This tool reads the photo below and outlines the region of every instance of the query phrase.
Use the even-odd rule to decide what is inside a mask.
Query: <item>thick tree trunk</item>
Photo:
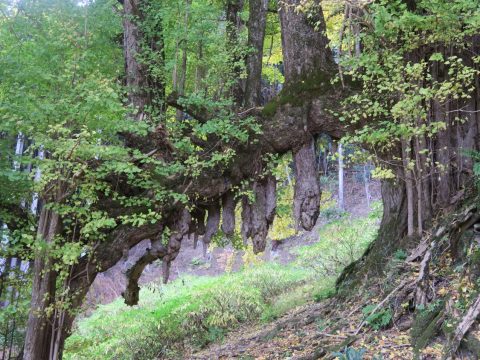
[[[260,105],[261,95],[262,66],[263,56],[263,50],[265,34],[266,21],[268,6],[268,0],[250,0],[249,2],[250,14],[248,24],[248,47],[252,51],[247,58],[247,77],[245,93],[245,107],[248,108]]]
[[[123,46],[125,62],[126,76],[126,85],[129,89],[128,94],[129,103],[137,109],[134,119],[143,120],[146,115],[147,108],[156,116],[161,115],[164,109],[165,89],[165,82],[161,75],[155,74],[154,76],[149,70],[149,66],[156,66],[160,67],[164,65],[165,57],[164,50],[163,29],[160,17],[155,17],[157,30],[152,38],[145,38],[142,32],[142,23],[149,14],[144,14],[143,9],[145,2],[141,0],[126,0],[124,3],[124,18],[123,22],[124,34]],[[155,56],[151,56],[153,63],[148,64],[138,61],[138,56],[145,51],[154,53]],[[143,43],[148,45],[148,47],[142,47],[140,39],[143,39]]]
[[[307,78],[307,76],[322,71],[332,74],[336,68],[333,60],[333,56],[328,46],[329,41],[324,32],[326,29],[322,11],[318,0],[313,1],[316,6],[315,16],[309,17],[303,13],[296,11],[296,7],[300,5],[301,0],[289,0],[280,2],[280,8],[279,12],[282,30],[282,49],[285,67],[285,79],[286,83],[290,83]],[[318,25],[318,31],[315,31],[314,24]]]
[[[227,22],[226,26],[227,38],[227,44],[232,60],[232,64],[236,64],[233,68],[233,74],[237,77],[238,81],[235,81],[231,91],[232,97],[236,106],[240,108],[243,103],[244,93],[240,79],[240,76],[242,69],[238,64],[240,64],[241,58],[239,51],[239,38],[238,38],[242,21],[240,15],[244,5],[244,0],[227,0],[226,5],[226,18]]]
[[[385,259],[393,253],[397,249],[406,247],[405,237],[407,230],[407,211],[406,188],[403,181],[396,182],[388,180],[384,180],[381,184],[381,190],[383,206],[383,214],[380,226],[376,240],[370,245],[362,257],[357,261],[347,266],[337,280],[337,287],[341,288],[350,289],[354,286],[359,284],[366,274],[380,274],[383,270],[386,263]]]
[[[279,12],[281,24],[282,46],[284,61],[286,88],[293,87],[310,82],[321,84],[326,78],[323,73],[332,74],[335,68],[332,54],[328,47],[328,40],[323,31],[325,23],[318,0],[314,2],[318,10],[313,20],[303,13],[295,11],[296,7],[300,4],[300,0],[291,0],[281,3]],[[320,198],[319,176],[316,161],[313,135],[308,131],[311,118],[319,117],[315,103],[306,98],[300,106],[284,109],[287,113],[290,120],[299,126],[303,126],[304,135],[296,138],[297,144],[293,147],[296,172],[296,179],[294,195],[294,213],[297,229],[311,230],[315,224],[319,214]],[[313,23],[319,24],[319,31],[315,31]],[[302,95],[293,93],[289,96],[298,97]]]
[[[54,305],[57,273],[52,268],[52,259],[48,252],[48,246],[53,242],[55,236],[59,235],[61,230],[61,220],[58,214],[51,210],[44,207],[41,212],[37,235],[38,241],[44,241],[46,245],[47,249],[40,249],[36,251],[33,271],[34,275],[32,290],[32,297],[30,311],[28,320],[23,360],[44,360],[57,358],[56,354],[52,353],[50,348],[53,338],[54,329],[52,327],[54,320],[47,310],[50,306]]]

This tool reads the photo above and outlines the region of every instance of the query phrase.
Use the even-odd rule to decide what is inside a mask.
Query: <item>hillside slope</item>
[[[336,357],[343,359],[477,359],[480,355],[480,332],[478,318],[480,311],[480,283],[477,278],[480,273],[480,236],[474,230],[474,226],[480,219],[476,206],[469,204],[441,219],[432,234],[424,238],[417,247],[408,252],[398,251],[391,259],[385,259],[385,272],[382,276],[361,278],[363,285],[355,287],[343,286],[335,297],[316,303],[311,303],[296,309],[267,326],[244,327],[231,334],[222,344],[215,344],[188,357],[194,359],[331,359]]]

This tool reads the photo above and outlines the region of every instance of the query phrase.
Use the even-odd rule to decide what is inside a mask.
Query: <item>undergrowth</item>
[[[296,248],[297,259],[287,265],[272,263],[260,263],[237,272],[213,277],[184,276],[166,285],[151,284],[141,290],[139,306],[127,307],[120,298],[107,305],[100,305],[91,316],[78,320],[74,334],[67,339],[64,358],[68,360],[85,359],[132,359],[181,358],[185,351],[203,347],[210,342],[221,341],[226,333],[242,323],[263,321],[270,322],[292,309],[311,301],[320,301],[333,295],[335,279],[342,267],[358,257],[375,236],[380,212],[377,208],[369,217],[355,220],[343,217],[326,225],[319,233],[320,241],[312,245]]]
[[[149,359],[162,356],[167,357],[174,357],[184,346],[201,347],[210,342],[220,340],[226,332],[238,324],[255,320],[265,315],[279,295],[302,285],[312,280],[312,275],[304,269],[291,266],[287,267],[270,263],[236,273],[213,277],[198,277],[188,276],[180,278],[167,285],[142,289],[138,306],[130,308],[123,304],[121,298],[108,305],[101,305],[92,316],[79,321],[77,329],[67,341],[65,359]]]

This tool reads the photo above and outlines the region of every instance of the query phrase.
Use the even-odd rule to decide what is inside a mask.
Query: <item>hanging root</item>
[[[297,230],[303,229],[309,231],[313,228],[319,215],[320,207],[320,201],[321,193],[316,165],[314,142],[313,137],[306,144],[301,147],[298,151],[294,152],[294,160],[296,172],[296,179],[294,191],[294,214]]]
[[[204,235],[206,230],[205,223],[206,211],[204,208],[196,206],[191,213],[191,218],[192,218],[189,232],[194,235],[193,236],[193,240],[194,238],[193,244],[195,250],[197,247],[198,239],[200,235]]]
[[[219,228],[220,220],[220,206],[218,202],[208,205],[207,212],[208,210],[208,216],[206,226],[205,234],[203,237],[203,254],[205,258],[206,256],[208,247],[210,243],[212,238],[217,232]]]
[[[167,249],[162,243],[161,234],[152,241],[151,248],[147,248],[144,253],[137,261],[134,265],[127,270],[126,275],[128,281],[127,286],[125,290],[122,294],[127,305],[132,306],[138,304],[139,298],[139,292],[140,288],[138,284],[138,281],[145,267],[155,261],[155,260],[163,258],[167,253]]]
[[[188,234],[191,227],[191,215],[186,209],[182,209],[179,214],[174,220],[170,226],[171,232],[168,243],[167,250],[167,254],[163,257],[162,262],[163,282],[167,284],[170,274],[170,267],[171,263],[177,256],[180,250],[181,244],[182,239]]]
[[[251,204],[246,196],[242,200],[242,237],[245,244],[251,237],[253,245],[253,249],[255,253],[259,253],[265,250],[268,231],[275,217],[276,201],[276,179],[272,176],[268,176],[260,180],[257,180],[253,185],[253,190],[255,198]]]
[[[266,177],[265,187],[266,207],[266,214],[265,216],[269,225],[273,224],[276,212],[276,178],[271,175]]]
[[[248,239],[250,238],[251,234],[251,214],[252,210],[247,196],[243,196],[241,202],[242,200],[242,207],[241,218],[242,222],[241,227],[241,233],[244,246],[248,244]]]
[[[223,195],[222,200],[222,230],[224,234],[228,237],[233,236],[235,229],[235,195],[233,191],[229,191]]]
[[[169,226],[171,230],[171,235],[167,245],[162,244],[162,232],[152,241],[151,248],[147,248],[144,253],[136,262],[133,266],[128,269],[126,273],[127,281],[127,285],[125,290],[122,294],[126,304],[132,306],[138,304],[139,298],[139,292],[140,288],[138,282],[146,266],[152,263],[156,260],[161,259],[163,263],[162,265],[163,271],[163,278],[164,282],[168,281],[170,264],[175,258],[179,251],[182,238],[187,235],[190,228],[191,221],[191,217],[189,213],[186,209],[182,209],[176,217],[174,222]]]

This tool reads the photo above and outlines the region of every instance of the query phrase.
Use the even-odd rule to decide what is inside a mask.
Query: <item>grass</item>
[[[344,217],[331,222],[319,232],[320,241],[312,245],[296,248],[297,259],[288,265],[272,263],[261,263],[238,272],[212,277],[185,276],[165,285],[151,285],[141,290],[139,306],[128,307],[119,299],[110,304],[99,306],[91,316],[79,320],[72,336],[67,339],[64,358],[68,360],[79,359],[128,359],[181,358],[186,348],[200,348],[211,342],[221,340],[227,332],[242,323],[263,321],[268,322],[280,317],[291,309],[313,300],[319,301],[333,294],[335,278],[343,266],[358,257],[373,239],[377,230],[380,210],[365,218],[354,220]]]
[[[64,359],[149,359],[161,356],[175,357],[175,353],[182,350],[184,340],[188,339],[188,346],[200,347],[209,342],[217,340],[224,333],[238,324],[261,318],[277,297],[288,289],[294,289],[311,280],[312,275],[309,271],[291,266],[287,267],[273,263],[269,263],[236,273],[213,277],[184,277],[164,286],[142,289],[138,306],[128,307],[119,299],[110,304],[99,306],[92,316],[80,320],[74,333],[67,341]]]
[[[315,273],[322,276],[335,277],[339,275],[343,268],[361,256],[370,243],[376,238],[380,215],[382,210],[375,204],[371,213],[366,217],[353,220],[347,216],[343,215],[324,226],[320,231],[319,235],[320,239],[316,244],[298,247],[293,252],[297,254],[296,265],[310,269]]]

